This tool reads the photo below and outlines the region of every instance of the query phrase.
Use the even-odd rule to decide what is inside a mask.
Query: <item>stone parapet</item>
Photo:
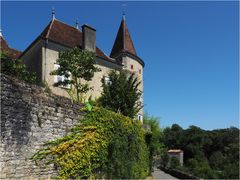
[[[35,85],[30,85],[8,76],[1,74],[1,134],[0,157],[0,164],[1,168],[0,179],[37,179],[41,178],[45,179],[56,175],[56,171],[53,165],[49,167],[38,166],[32,161],[30,159],[35,152],[43,146],[44,142],[52,140],[57,138],[62,137],[68,133],[73,125],[80,121],[83,115],[79,110],[84,105],[72,103],[70,99],[44,92],[44,89]]]

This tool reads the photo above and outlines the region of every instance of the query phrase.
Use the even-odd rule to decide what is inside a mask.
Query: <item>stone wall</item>
[[[73,104],[70,99],[46,93],[43,89],[37,86],[26,84],[15,79],[2,74],[1,77],[1,134],[0,157],[0,164],[1,168],[0,173],[0,179],[37,179],[41,178],[45,179],[56,175],[56,172],[53,167],[36,166],[35,162],[30,160],[31,156],[47,141],[66,135],[71,130],[69,129],[81,119],[82,115],[79,111],[81,105]]]

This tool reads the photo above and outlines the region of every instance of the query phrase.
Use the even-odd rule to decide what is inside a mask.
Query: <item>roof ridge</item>
[[[4,35],[0,36],[0,38],[4,39],[4,40],[6,39],[2,36]]]
[[[48,39],[50,32],[51,29],[54,21],[56,19],[52,19],[54,20],[51,20],[51,22],[47,32],[46,39]]]
[[[102,51],[104,55],[113,60],[115,60],[115,59],[106,54],[104,51]]]
[[[8,47],[9,47],[7,42],[3,37],[2,35],[0,38],[1,39],[1,43],[2,41],[5,42]]]
[[[70,27],[81,32],[80,30],[73,26],[59,20],[55,18],[54,20],[55,20]]]
[[[97,46],[96,46],[105,56],[113,60],[116,60],[108,55]]]

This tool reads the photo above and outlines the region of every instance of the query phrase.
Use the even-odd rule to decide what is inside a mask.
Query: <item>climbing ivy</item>
[[[94,108],[93,111],[87,113],[85,117],[73,128],[70,134],[62,138],[46,143],[44,148],[38,151],[32,158],[35,162],[44,161],[45,164],[54,163],[58,170],[58,178],[62,179],[75,178],[84,178],[131,179],[137,179],[146,177],[148,174],[148,153],[144,138],[144,133],[139,122],[131,120],[130,118],[124,116],[102,108]]]

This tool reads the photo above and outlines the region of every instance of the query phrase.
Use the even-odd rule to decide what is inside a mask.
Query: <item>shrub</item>
[[[135,179],[147,177],[148,171],[148,153],[146,145],[144,141],[144,133],[139,122],[133,121],[129,118],[102,108],[98,108],[88,113],[81,122],[73,128],[71,133],[63,138],[52,141],[45,144],[46,147],[37,152],[32,159],[36,161],[42,160],[46,163],[54,163],[58,170],[58,175],[60,179],[75,178],[87,178],[91,177],[100,178],[117,179],[122,178]]]
[[[169,164],[170,159],[168,153],[166,149],[163,149],[161,155],[161,165],[166,168],[170,165]]]
[[[177,169],[180,165],[179,159],[176,157],[171,157],[170,160],[170,167],[174,169]]]
[[[12,59],[8,57],[5,53],[1,53],[0,55],[1,61],[1,71],[2,73],[16,77],[26,82],[31,83],[36,83],[36,77],[35,73],[30,73],[27,69],[22,59]]]
[[[99,102],[102,107],[106,108],[115,112],[119,112],[122,114],[131,118],[135,118],[137,114],[143,106],[140,100],[142,93],[139,89],[139,87],[141,83],[136,76],[136,75],[127,71],[122,71],[118,72],[116,71],[112,71],[108,74],[109,78],[107,82],[104,76],[102,79],[102,86],[103,90],[100,99],[99,97]]]
[[[195,159],[189,159],[187,163],[188,167],[190,173],[192,173],[197,176],[205,179],[216,179],[217,177],[217,176],[216,172],[212,169],[211,168],[208,163],[207,159],[203,157],[199,158],[199,157]]]
[[[145,136],[146,141],[149,151],[149,162],[150,160],[149,168],[151,172],[153,167],[154,166],[154,162],[153,157],[159,155],[160,155],[163,150],[163,144],[161,141],[162,136],[162,132],[160,128],[159,122],[159,118],[158,117],[150,116],[147,114],[145,114],[143,119],[143,123],[151,128],[151,131],[148,133],[146,133],[146,138]]]

